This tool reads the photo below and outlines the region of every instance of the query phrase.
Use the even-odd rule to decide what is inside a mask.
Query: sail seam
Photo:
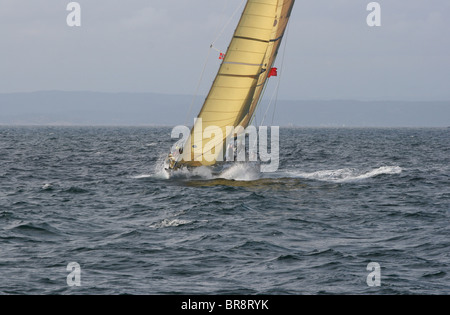
[[[203,125],[207,125],[208,123],[217,122],[229,122],[231,123],[235,121],[233,118],[229,118],[227,119],[223,119],[211,120],[203,121]],[[227,126],[231,126],[230,125],[229,123],[226,124],[221,126],[217,126],[217,127],[222,128]]]
[[[250,63],[236,62],[223,62],[226,64],[234,64],[239,65],[254,66],[263,66],[263,64],[254,64]]]
[[[244,28],[256,30],[270,31],[273,29],[270,27],[267,28],[263,27],[249,26],[245,26],[245,25],[240,28]]]
[[[252,78],[256,78],[259,76],[257,75],[245,75],[231,74],[227,74],[219,73],[218,76],[222,76],[237,77],[243,77]]]
[[[260,17],[271,19],[274,17],[272,16],[264,15],[260,14],[256,14],[248,13],[246,14],[245,15],[245,16],[249,16]]]
[[[282,39],[283,38],[283,34],[282,36],[280,36],[277,38],[269,40],[269,42],[275,42]]]
[[[270,41],[261,39],[249,37],[239,36],[234,36],[234,38],[236,38],[248,40],[256,41],[260,42],[269,43],[269,42]]]
[[[257,51],[248,50],[244,50],[233,48],[235,49],[230,49],[228,53],[230,57],[233,53],[246,53],[250,55],[250,57],[254,57],[255,55],[264,56],[264,53],[261,53]],[[237,58],[233,56],[236,60]],[[239,59],[243,59],[243,57],[242,57]]]

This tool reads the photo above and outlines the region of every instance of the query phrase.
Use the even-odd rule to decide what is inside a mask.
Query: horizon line
[[[115,95],[119,94],[128,95],[157,95],[166,96],[189,97],[194,97],[194,94],[181,94],[175,93],[171,94],[160,92],[154,92],[146,91],[148,92],[128,91],[106,91],[84,90],[34,90],[32,91],[10,92],[0,92],[0,95],[13,95],[26,94],[49,93],[77,93],[106,94]],[[417,100],[399,99],[378,98],[374,99],[341,98],[325,98],[312,98],[296,99],[288,98],[284,99],[279,97],[278,101],[319,101],[324,102],[341,101],[364,102],[432,102],[450,102],[450,99],[421,99]],[[205,96],[207,95],[198,95],[198,97]]]

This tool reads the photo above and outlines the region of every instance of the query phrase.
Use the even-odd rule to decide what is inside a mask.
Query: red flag
[[[269,74],[268,73],[268,78],[270,78],[272,76],[277,76],[277,68],[271,68]]]

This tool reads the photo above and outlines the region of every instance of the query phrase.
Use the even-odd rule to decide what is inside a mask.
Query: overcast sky
[[[173,94],[193,94],[212,41],[243,0],[78,0],[81,7],[81,27],[70,27],[66,24],[68,0],[0,0],[0,93],[23,92],[46,90],[121,92],[149,92]],[[289,27],[283,70],[275,80],[281,80],[279,99],[345,99],[368,100],[450,100],[450,0],[401,0],[377,1],[381,6],[381,27],[369,27],[366,22],[368,0],[296,0]],[[200,93],[206,93],[219,64],[217,53],[212,51]],[[215,45],[220,49],[225,49],[239,17],[239,13]],[[280,54],[276,64],[280,68],[282,59]]]

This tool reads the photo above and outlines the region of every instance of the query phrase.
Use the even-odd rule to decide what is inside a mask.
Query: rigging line
[[[212,49],[217,50],[215,51],[221,52],[221,51],[214,47],[214,43],[220,38],[227,27],[231,22],[234,17],[242,6],[245,1],[246,0],[243,0],[237,8],[229,20],[225,25],[221,31],[219,33],[219,25],[216,32],[215,40],[211,43],[211,44],[208,51],[208,54],[204,63],[202,71],[199,79],[197,85],[194,95],[184,122],[184,125],[186,125],[189,118],[192,112],[193,106],[198,95],[198,92],[205,72],[211,52]],[[226,0],[225,2],[222,15],[226,10],[228,2]]]
[[[193,106],[197,97],[200,87],[208,62],[211,53],[211,49],[209,49],[208,52],[208,54],[204,63],[202,71],[199,79],[197,85],[196,90],[195,92],[189,108],[189,110],[185,118],[184,125],[186,125],[189,118],[192,112]]]
[[[261,105],[263,98],[262,96],[264,95],[268,84],[266,82],[263,87],[263,91],[261,93],[261,97],[258,101],[257,105],[256,106],[257,110],[259,108],[261,111]],[[255,109],[255,113],[250,121],[251,124],[256,117],[257,112]],[[260,124],[255,127],[263,126],[262,125],[264,121],[264,116]],[[267,81],[267,77],[266,80],[264,81]],[[256,121],[255,124],[257,124]]]
[[[240,9],[246,0],[243,0],[238,6],[228,21],[224,26],[220,32],[216,37],[215,39],[211,44],[212,48],[213,47],[215,43],[222,35],[226,29],[233,19],[236,14],[240,11]]]
[[[271,125],[273,125],[275,113],[277,105],[278,98],[279,84],[281,80],[281,76],[283,75],[283,69],[285,58],[286,49],[287,45],[289,30],[289,23],[287,26],[285,39],[282,57],[281,66],[281,74],[277,85],[275,102],[273,111]]]
[[[274,97],[272,98],[276,99],[274,101],[274,108],[272,114],[271,125],[273,125],[274,117],[275,112],[277,103],[278,97],[279,88],[281,79],[281,74],[280,77],[277,81],[277,84],[274,93]],[[267,108],[267,112],[269,110],[270,106]],[[281,70],[280,72],[282,73],[282,66],[281,68],[280,66]]]
[[[214,47],[214,42],[217,41],[220,36],[220,25],[223,23],[218,23],[213,37],[215,40],[211,43],[210,48],[211,48],[219,52],[221,52],[220,50]],[[224,16],[228,6],[229,1],[222,1],[224,2],[224,6],[221,12],[220,17]]]
[[[263,124],[267,115],[268,111],[270,108],[272,104],[276,94],[277,94],[277,90],[279,85],[279,81],[281,80],[277,80],[277,84],[275,89],[270,100],[268,105],[261,122],[261,126]]]
[[[193,106],[197,97],[204,74],[205,73],[209,58],[211,53],[211,49],[213,49],[220,52],[219,50],[214,47],[213,48],[213,44],[211,44],[208,51],[208,54],[205,60],[197,85],[196,89],[187,114],[184,123],[184,125],[186,125],[190,116],[192,113]],[[221,14],[222,16],[225,12],[228,4],[227,0],[226,2],[225,0],[223,9]],[[218,33],[219,33],[220,27],[218,24],[215,34],[214,38],[216,38]]]
[[[280,85],[281,77],[283,74],[283,68],[284,64],[285,56],[287,41],[288,36],[289,24],[288,24],[286,29],[286,33],[283,50],[281,63],[280,68],[280,75],[277,81],[277,82],[276,86],[269,103],[265,113],[262,119],[261,125],[263,123],[272,104],[274,102],[274,109],[272,114],[272,118],[271,125],[273,125],[274,118],[278,97],[279,87]],[[275,99],[275,103],[274,100],[274,98]]]

